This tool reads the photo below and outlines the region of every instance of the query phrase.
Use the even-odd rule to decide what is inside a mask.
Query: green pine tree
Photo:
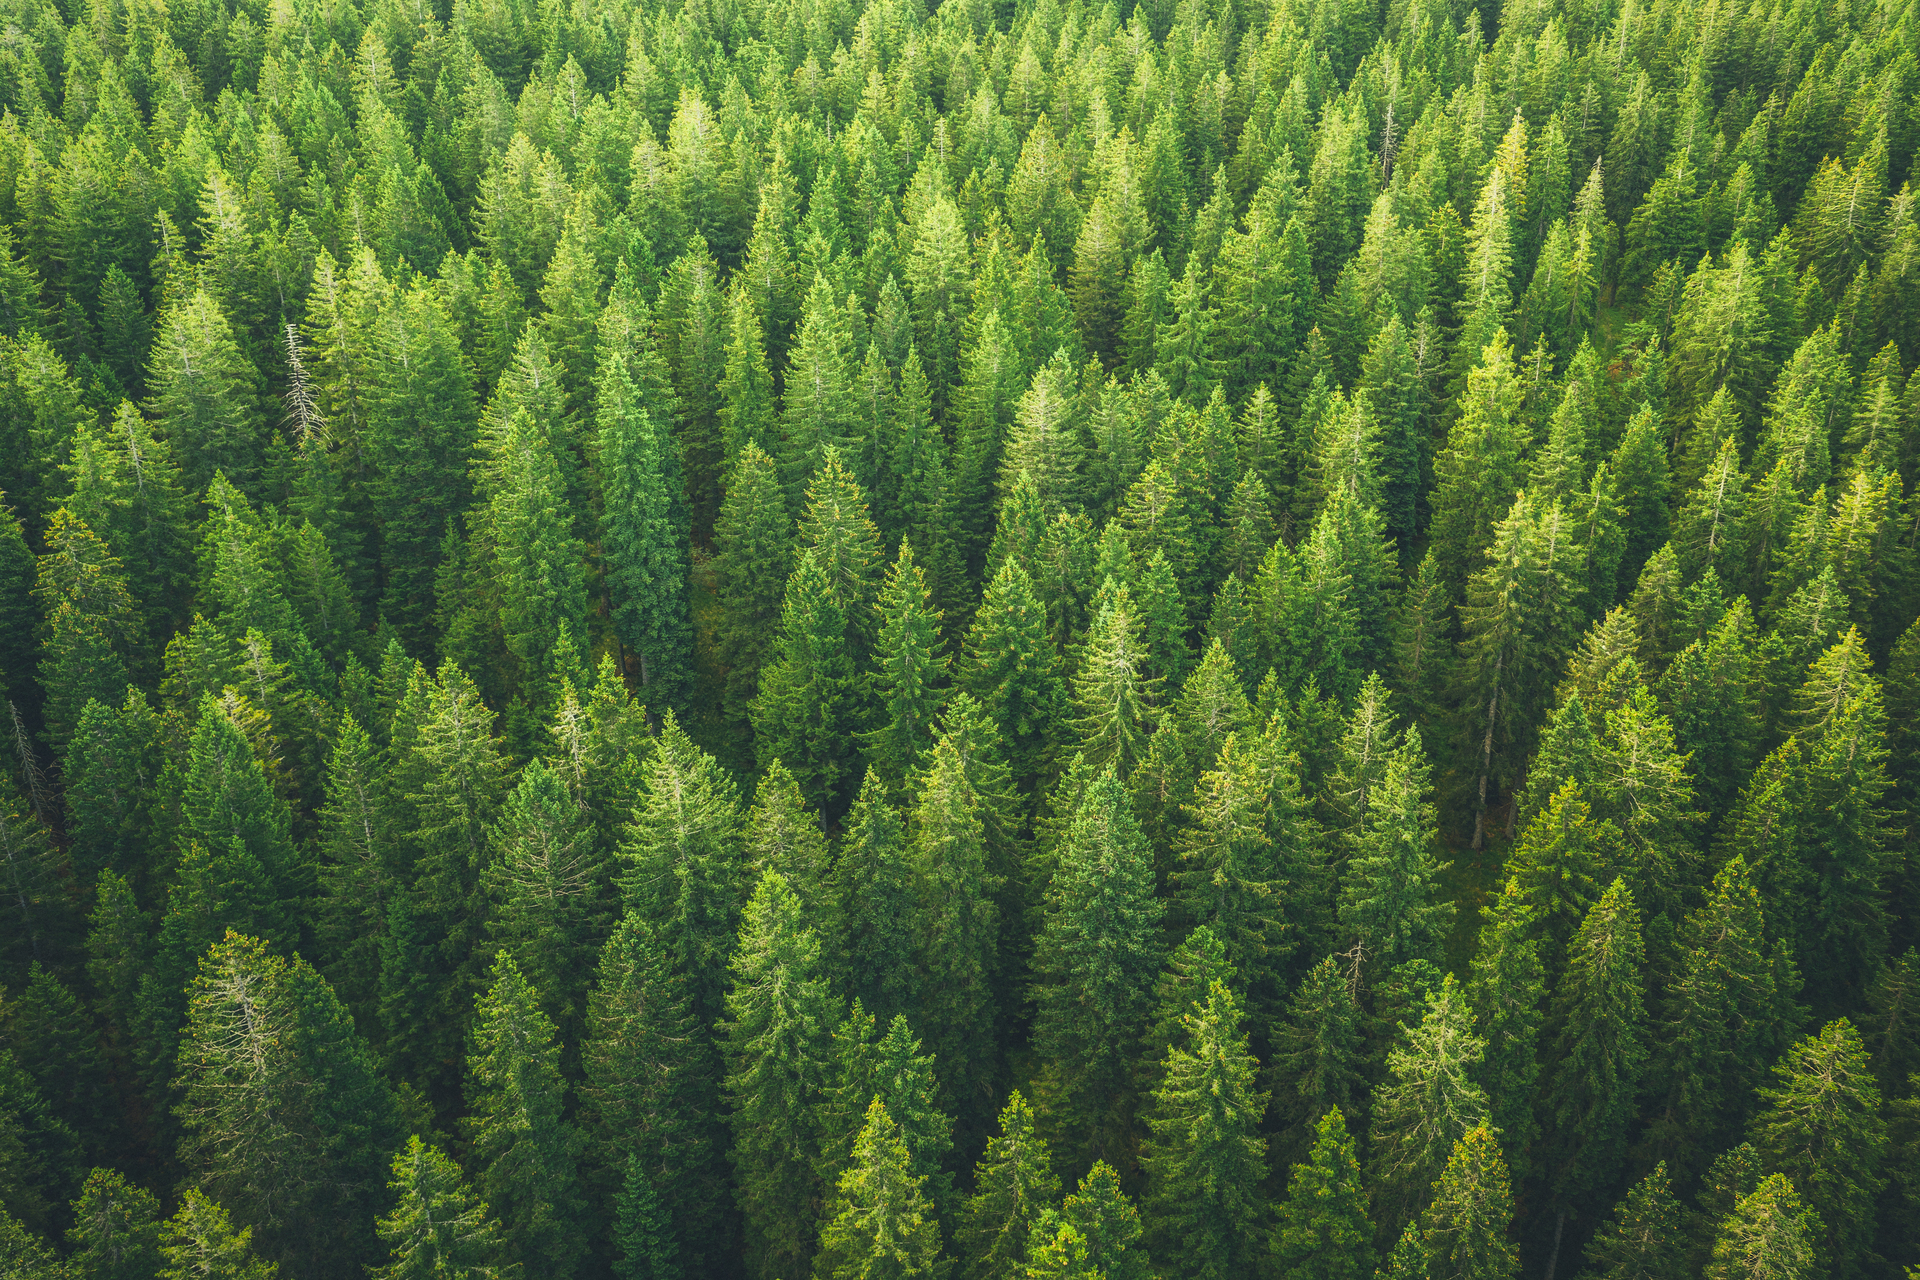
[[[943,1277],[952,1263],[942,1255],[940,1226],[925,1195],[925,1176],[913,1173],[911,1154],[902,1132],[879,1097],[873,1100],[854,1146],[852,1162],[839,1180],[836,1196],[828,1210],[812,1273],[821,1280],[856,1280],[868,1276]]]
[[[1204,1003],[1183,1018],[1184,1043],[1168,1050],[1164,1079],[1156,1091],[1148,1120],[1152,1136],[1141,1159],[1148,1178],[1147,1210],[1148,1234],[1160,1258],[1174,1260],[1175,1274],[1199,1280],[1241,1275],[1259,1263],[1266,1248],[1269,1207],[1259,1190],[1266,1162],[1266,1142],[1259,1132],[1269,1099],[1255,1087],[1256,1065],[1240,1027],[1239,1004],[1224,984],[1213,982]]]
[[[1484,1124],[1465,1132],[1456,1143],[1441,1177],[1434,1183],[1433,1198],[1422,1219],[1423,1240],[1427,1253],[1427,1275],[1434,1280],[1509,1280],[1518,1272],[1518,1252],[1508,1240],[1512,1209],[1507,1168],[1493,1132]]]
[[[731,1111],[737,1201],[746,1221],[747,1258],[754,1273],[768,1278],[803,1273],[813,1255],[822,1196],[812,1159],[821,1136],[815,1131],[816,1104],[831,1074],[831,1041],[836,1011],[822,974],[819,939],[804,922],[802,903],[777,870],[761,877],[740,925],[740,944],[730,964],[734,983],[727,997],[727,1020],[720,1025],[727,1063],[725,1090]]]
[[[377,1222],[377,1234],[390,1251],[389,1260],[371,1273],[380,1280],[478,1280],[496,1274],[505,1249],[499,1222],[491,1217],[487,1204],[476,1197],[459,1168],[444,1152],[414,1134],[393,1158],[389,1188],[394,1194],[394,1208]]]
[[[162,1222],[158,1200],[150,1191],[125,1179],[117,1170],[94,1168],[74,1206],[74,1223],[67,1235],[75,1250],[68,1261],[73,1275],[84,1280],[150,1280],[164,1264],[159,1245]]]
[[[585,1255],[588,1244],[586,1213],[576,1169],[580,1135],[565,1113],[565,1088],[559,1072],[559,1046],[552,1021],[540,1010],[540,996],[504,950],[496,955],[490,973],[490,985],[477,1002],[468,1053],[467,1101],[476,1193],[500,1214],[507,1261],[553,1276],[571,1277]]]
[[[1033,1113],[1021,1093],[1015,1089],[999,1117],[999,1134],[990,1137],[975,1170],[975,1193],[965,1202],[956,1236],[972,1280],[1011,1280],[1022,1275],[1032,1237],[1060,1191],[1046,1143],[1036,1131]]]
[[[1587,1274],[1598,1280],[1679,1280],[1688,1275],[1682,1233],[1684,1210],[1673,1193],[1664,1161],[1632,1186],[1588,1245],[1585,1255]]]
[[[1373,1271],[1372,1229],[1366,1215],[1366,1196],[1353,1141],[1339,1108],[1329,1108],[1315,1126],[1315,1140],[1307,1160],[1293,1166],[1285,1202],[1280,1206],[1274,1241],[1275,1261],[1284,1280],[1367,1280]]]
[[[597,373],[598,450],[605,488],[600,548],[615,627],[624,645],[638,656],[640,683],[649,706],[684,708],[691,684],[693,637],[688,602],[688,514],[679,474],[679,457],[666,425],[650,416],[625,360],[610,352]]]
[[[1485,1056],[1487,1043],[1473,1032],[1472,1011],[1451,974],[1440,985],[1426,996],[1422,1016],[1416,1025],[1401,1024],[1402,1040],[1387,1053],[1388,1082],[1375,1093],[1372,1135],[1379,1225],[1389,1233],[1423,1211],[1456,1146],[1469,1132],[1486,1127],[1488,1096],[1475,1077],[1475,1069]]]
[[[1110,768],[1087,788],[1058,857],[1047,892],[1045,922],[1034,950],[1034,1044],[1047,1064],[1044,1105],[1067,1151],[1113,1162],[1124,1160],[1134,1098],[1130,1086],[1139,1032],[1148,1012],[1151,979],[1164,962],[1151,851],[1131,813],[1125,791]]]
[[[1772,1071],[1777,1085],[1757,1091],[1765,1108],[1752,1121],[1752,1139],[1767,1168],[1805,1189],[1812,1243],[1819,1273],[1839,1277],[1861,1274],[1870,1250],[1874,1203],[1884,1179],[1880,1166],[1887,1142],[1884,1118],[1880,1114],[1880,1092],[1859,1032],[1843,1018],[1794,1044]]]
[[[1761,1181],[1752,1193],[1740,1199],[1734,1209],[1719,1224],[1713,1246],[1712,1258],[1705,1272],[1707,1280],[1804,1280],[1823,1273],[1816,1259],[1817,1219],[1784,1175],[1776,1173]]]
[[[226,1210],[195,1188],[186,1190],[179,1210],[163,1225],[160,1250],[167,1265],[158,1272],[158,1280],[274,1280],[278,1273],[277,1264],[257,1257],[252,1250],[252,1227],[234,1228]]]

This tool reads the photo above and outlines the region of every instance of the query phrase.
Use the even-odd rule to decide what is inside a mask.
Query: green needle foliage
[[[15,1],[0,54],[0,1239],[13,1271],[112,1271],[117,1227],[188,1208],[141,1273],[596,1275],[766,1280],[922,1274],[1071,1277],[1504,1274],[1894,1276],[1920,1266],[1912,1136],[1920,898],[1920,255],[1913,5],[1237,4],[875,0],[801,4]],[[476,1243],[422,1252],[429,1220]],[[414,1133],[414,1192],[388,1187]]]

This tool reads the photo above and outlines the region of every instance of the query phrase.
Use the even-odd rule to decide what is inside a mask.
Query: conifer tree
[[[693,638],[688,603],[687,513],[677,451],[665,422],[656,422],[647,409],[626,362],[616,351],[604,352],[596,378],[599,456],[605,487],[600,547],[615,626],[624,644],[638,656],[640,685],[650,706],[683,708],[690,688]]]
[[[1419,734],[1411,731],[1387,759],[1384,776],[1355,839],[1355,849],[1343,878],[1339,911],[1341,932],[1360,941],[1380,965],[1387,968],[1407,960],[1437,958],[1442,933],[1450,923],[1451,907],[1435,900],[1434,883],[1441,868],[1433,858],[1435,816],[1429,798],[1428,769]]]
[[[617,1219],[630,1199],[648,1196],[670,1227],[652,1243],[697,1269],[719,1241],[727,1191],[720,1163],[719,1064],[711,1040],[696,1034],[683,980],[674,974],[656,929],[632,911],[620,921],[601,956],[595,986],[589,997],[588,1037],[581,1051],[585,1081],[580,1093],[581,1125],[587,1140],[587,1169],[600,1199],[614,1196]]]
[[[251,1227],[235,1228],[223,1207],[195,1188],[185,1191],[180,1209],[164,1224],[159,1251],[168,1265],[158,1273],[159,1280],[275,1280],[279,1272],[275,1264],[254,1255]]]
[[[74,1275],[88,1280],[147,1280],[158,1273],[163,1263],[159,1243],[162,1226],[159,1204],[153,1194],[110,1168],[94,1168],[74,1206],[74,1223],[67,1235],[75,1250],[69,1262]]]
[[[617,1205],[613,1239],[621,1254],[614,1266],[614,1275],[621,1280],[678,1280],[682,1273],[679,1264],[679,1251],[652,1180],[635,1157],[629,1161],[626,1179]]]
[[[820,944],[813,930],[804,924],[800,900],[778,872],[769,872],[759,881],[742,921],[740,945],[731,962],[733,985],[727,997],[727,1020],[720,1026],[727,1062],[725,1092],[732,1109],[737,1200],[747,1225],[747,1257],[757,1275],[800,1274],[813,1255],[820,1198],[812,1157],[821,1136],[815,1131],[816,1104],[829,1079],[835,1011],[821,971]]]
[[[262,1238],[263,1250],[300,1275],[349,1275],[373,1255],[372,1215],[383,1193],[383,1153],[397,1141],[398,1113],[392,1094],[376,1072],[372,1055],[324,980],[302,961],[282,962],[256,940],[230,933],[206,955],[189,990],[176,1083],[183,1134],[179,1154],[201,1188],[220,1197]]]
[[[1484,1127],[1489,1109],[1486,1093],[1474,1077],[1474,1068],[1484,1057],[1487,1045],[1472,1029],[1472,1010],[1450,974],[1427,996],[1418,1025],[1402,1025],[1402,1041],[1388,1052],[1389,1082],[1375,1095],[1372,1133],[1381,1225],[1390,1228],[1418,1216],[1456,1145],[1468,1132]]]
[[[228,316],[210,293],[201,288],[172,305],[159,319],[148,374],[155,407],[165,422],[168,438],[178,446],[182,472],[190,490],[199,491],[217,471],[224,473],[245,492],[257,493],[263,477],[264,447],[257,374],[236,341]]]
[[[969,772],[961,738],[950,730],[936,745],[919,785],[919,798],[911,818],[908,855],[913,877],[912,938],[917,1007],[927,1043],[942,1066],[943,1099],[962,1127],[980,1127],[991,1103],[997,1056],[995,1038],[985,1030],[996,1026],[1001,1013],[996,992],[1002,923],[995,895],[1002,882],[990,869],[986,805]]]
[[[1765,912],[1744,859],[1736,853],[1716,874],[1703,907],[1687,919],[1679,934],[1679,971],[1669,979],[1667,1028],[1649,1085],[1659,1102],[1648,1119],[1648,1144],[1673,1167],[1698,1170],[1706,1154],[1739,1132],[1748,1113],[1752,1091],[1764,1081],[1759,1064],[1772,1061],[1787,1048],[1802,1011],[1792,1002],[1800,982],[1789,954],[1778,944],[1769,947]]]
[[[389,827],[390,809],[376,745],[350,712],[343,716],[328,760],[325,801],[320,814],[320,900],[316,908],[315,930],[329,957],[323,971],[361,1025],[371,1030],[377,1023],[378,981],[389,906],[399,888],[400,841]]]
[[[611,925],[612,903],[604,867],[592,833],[558,774],[537,758],[528,764],[504,803],[483,878],[492,909],[486,925],[490,942],[510,953],[532,987],[541,993],[542,1009],[556,1025],[563,1044],[578,1044],[585,1019],[586,988]]]
[[[1076,1153],[1089,1150],[1097,1159],[1122,1159],[1131,1110],[1130,1077],[1137,1049],[1136,1036],[1147,1015],[1150,979],[1163,964],[1151,852],[1130,811],[1124,791],[1111,769],[1087,787],[1048,886],[1045,924],[1034,948],[1034,1042],[1048,1063],[1046,1107]]]
[[[1020,1092],[1015,1089],[999,1117],[999,1133],[989,1138],[975,1171],[975,1191],[963,1207],[956,1238],[966,1262],[966,1274],[974,1280],[1011,1280],[1022,1275],[1031,1240],[1060,1191],[1046,1144],[1036,1131],[1033,1113]]]
[[[372,488],[375,514],[381,529],[384,582],[382,610],[412,652],[425,652],[429,646],[436,573],[440,565],[443,536],[451,519],[467,507],[472,489],[468,474],[477,439],[472,383],[452,325],[436,295],[417,286],[392,302],[382,317],[376,344],[379,367],[386,371],[370,398],[367,453],[375,473]]]
[[[1052,765],[1058,732],[1066,713],[1066,693],[1055,651],[1047,635],[1047,614],[1036,593],[1028,569],[1018,558],[1010,557],[1000,565],[987,589],[973,624],[969,629],[958,682],[979,701],[1001,732],[1015,780],[1031,787]]]
[[[1617,878],[1583,921],[1572,947],[1568,969],[1554,991],[1553,1020],[1560,1030],[1548,1095],[1551,1099],[1550,1148],[1556,1186],[1565,1204],[1576,1204],[1616,1181],[1647,1053],[1642,970],[1644,955],[1637,910],[1625,881]]]
[[[531,704],[544,708],[557,693],[551,662],[560,634],[584,635],[586,606],[583,546],[571,534],[564,483],[554,457],[554,441],[523,409],[508,421],[504,440],[491,464],[500,470],[487,517],[495,543],[502,627],[508,649],[520,663],[522,696]]]
[[[371,1273],[380,1280],[425,1280],[429,1277],[451,1280],[476,1280],[495,1273],[505,1251],[498,1221],[490,1217],[488,1206],[474,1196],[458,1166],[444,1152],[413,1135],[393,1159],[390,1188],[395,1194],[394,1208],[380,1219],[376,1231],[390,1250],[389,1260]]]
[[[914,560],[911,542],[902,538],[898,556],[888,571],[877,605],[880,624],[875,647],[875,682],[882,726],[870,738],[869,755],[894,780],[904,780],[930,746],[949,662],[939,643],[940,613],[933,609],[924,574]]]
[[[1146,751],[1145,739],[1154,722],[1161,681],[1147,672],[1140,618],[1126,586],[1116,583],[1102,588],[1073,683],[1072,700],[1078,716],[1070,722],[1080,737],[1080,750],[1091,769],[1112,764],[1124,782]]]
[[[1340,1109],[1330,1107],[1315,1125],[1315,1139],[1307,1161],[1293,1166],[1286,1199],[1280,1207],[1274,1242],[1275,1260],[1285,1280],[1365,1280],[1372,1272],[1371,1228],[1366,1215],[1366,1197],[1353,1142]]]
[[[491,830],[504,797],[506,763],[492,731],[494,718],[462,671],[452,663],[444,663],[420,710],[423,716],[406,747],[406,758],[396,762],[396,788],[404,794],[412,877],[389,909],[388,934],[382,953],[381,1014],[389,1063],[402,1065],[408,1078],[424,1082],[430,1097],[450,1103],[460,1085],[455,1072],[464,1009],[482,984],[484,905],[481,874],[488,861]]]
[[[644,768],[644,793],[618,854],[629,867],[620,882],[628,912],[638,912],[659,929],[674,970],[686,984],[691,1010],[698,1025],[711,1026],[723,1013],[728,958],[747,895],[747,876],[738,790],[730,774],[693,742],[670,715]]]
[[[1483,1124],[1464,1133],[1456,1143],[1439,1180],[1434,1184],[1433,1199],[1422,1220],[1428,1276],[1448,1280],[1508,1280],[1518,1272],[1518,1254],[1507,1238],[1512,1212],[1507,1168],[1492,1130]]]
[[[1758,1090],[1765,1108],[1753,1120],[1753,1140],[1769,1168],[1805,1189],[1812,1243],[1820,1272],[1838,1277],[1858,1274],[1870,1245],[1871,1206],[1884,1179],[1879,1167],[1887,1141],[1879,1107],[1880,1095],[1859,1033],[1848,1021],[1838,1020],[1793,1045],[1773,1070],[1776,1087]]]
[[[1364,1018],[1347,975],[1333,956],[1326,956],[1309,970],[1291,997],[1285,1021],[1274,1030],[1271,1067],[1277,1116],[1288,1126],[1277,1141],[1283,1156],[1306,1156],[1328,1111],[1336,1110],[1358,1122],[1365,1093]]]
[[[585,1213],[577,1172],[579,1133],[564,1113],[565,1091],[558,1067],[560,1049],[552,1021],[541,1012],[539,993],[525,980],[509,954],[498,952],[490,971],[491,984],[476,1006],[468,1058],[467,1099],[477,1193],[501,1214],[508,1261],[555,1276],[571,1277],[585,1253],[587,1244]]]
[[[1589,1274],[1601,1280],[1679,1280],[1688,1273],[1681,1236],[1684,1211],[1672,1190],[1664,1161],[1632,1186],[1588,1245],[1585,1257]]]
[[[744,445],[729,478],[715,534],[715,577],[722,613],[718,637],[719,656],[728,667],[726,703],[730,715],[743,720],[759,693],[761,672],[775,657],[775,644],[790,565],[791,519],[779,491],[774,461],[755,443]]]
[[[1258,750],[1241,751],[1236,736],[1228,735],[1215,767],[1196,784],[1194,803],[1185,810],[1189,821],[1178,842],[1181,867],[1171,878],[1176,906],[1190,923],[1208,927],[1225,949],[1227,960],[1244,985],[1249,1005],[1264,1016],[1278,993],[1280,968],[1292,946],[1281,905],[1287,884],[1278,871],[1268,827],[1269,795],[1262,776],[1262,760]]]
[[[873,1099],[854,1147],[853,1160],[840,1180],[821,1232],[820,1249],[813,1272],[824,1280],[847,1280],[879,1274],[908,1278],[945,1276],[951,1265],[941,1252],[940,1227],[925,1196],[925,1177],[913,1174],[910,1154],[900,1128],[879,1098]]]
[[[1157,1255],[1171,1262],[1179,1275],[1205,1280],[1244,1274],[1265,1253],[1269,1209],[1257,1190],[1265,1164],[1266,1141],[1258,1136],[1268,1097],[1255,1088],[1255,1064],[1241,1031],[1239,1004],[1225,986],[1214,982],[1203,1005],[1183,1018],[1185,1042],[1168,1050],[1165,1077],[1155,1094],[1148,1121],[1152,1136],[1142,1160],[1148,1177],[1148,1231]]]
[[[914,933],[911,906],[915,898],[915,881],[902,820],[878,774],[870,768],[846,823],[846,832],[831,874],[842,931],[833,965],[840,987],[878,1019],[890,1021],[894,1014],[905,1009],[913,986]]]
[[[1815,1217],[1784,1175],[1776,1173],[1761,1181],[1752,1193],[1740,1199],[1734,1209],[1718,1226],[1711,1259],[1705,1273],[1707,1280],[1803,1280],[1821,1273],[1813,1251],[1816,1234]]]
[[[1484,924],[1467,991],[1476,1014],[1476,1029],[1488,1044],[1479,1075],[1488,1097],[1488,1123],[1500,1137],[1503,1152],[1511,1153],[1510,1168],[1529,1169],[1531,1148],[1540,1129],[1534,1116],[1542,1007],[1547,993],[1537,940],[1533,936],[1531,916],[1511,879]]]
[[[753,706],[753,721],[758,750],[763,759],[780,758],[792,772],[809,802],[832,815],[842,812],[851,798],[857,767],[857,736],[866,723],[866,692],[849,639],[849,604],[836,589],[820,550],[803,551],[788,581],[777,646],[761,677],[759,695]]]

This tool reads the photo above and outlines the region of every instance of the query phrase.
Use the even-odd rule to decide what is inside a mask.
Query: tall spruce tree
[[[587,1251],[587,1219],[578,1176],[579,1134],[567,1114],[554,1025],[540,1009],[540,996],[504,950],[494,957],[490,985],[476,1006],[468,1056],[467,1098],[472,1157],[477,1167],[476,1190],[501,1216],[509,1261],[556,1276],[571,1277]]]
[[[1148,1176],[1148,1234],[1157,1255],[1169,1261],[1178,1275],[1205,1280],[1241,1275],[1258,1264],[1266,1248],[1270,1209],[1258,1190],[1265,1165],[1266,1141],[1259,1134],[1268,1096],[1255,1088],[1256,1065],[1240,1027],[1240,1007],[1228,988],[1215,981],[1201,1006],[1184,1017],[1185,1042],[1168,1050],[1164,1080],[1156,1091],[1148,1120],[1152,1135],[1142,1160]]]

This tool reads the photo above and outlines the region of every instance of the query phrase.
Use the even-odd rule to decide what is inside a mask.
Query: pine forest
[[[677,0],[0,0],[0,1278],[53,1280],[1920,1280],[1920,0]]]

